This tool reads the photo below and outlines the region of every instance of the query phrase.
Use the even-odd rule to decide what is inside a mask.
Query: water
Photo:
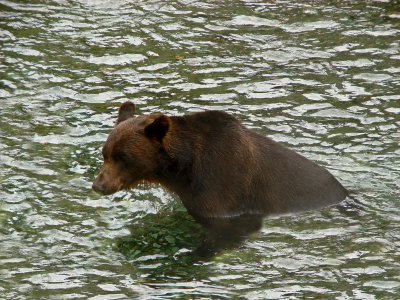
[[[400,166],[399,162],[400,120],[400,10],[397,2],[377,1],[206,1],[32,1],[0,0],[0,299],[172,299],[234,299],[394,299],[400,296]],[[130,230],[138,227],[145,235],[150,225],[160,219],[169,220],[182,208],[178,200],[158,187],[143,188],[102,198],[91,191],[91,183],[101,163],[100,149],[114,123],[118,104],[133,99],[142,113],[161,112],[176,115],[208,109],[219,109],[234,114],[249,127],[287,145],[329,169],[362,205],[328,209],[297,215],[266,218],[262,230],[236,249],[226,251],[207,261],[187,262],[191,241],[198,233],[189,234],[196,224],[173,223],[168,231],[185,230],[189,250],[181,245],[175,254],[165,254],[164,249],[151,245],[140,253],[126,253],[116,246],[120,240],[136,239]]]

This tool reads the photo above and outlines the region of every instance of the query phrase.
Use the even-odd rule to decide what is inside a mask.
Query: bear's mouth
[[[121,183],[117,186],[111,187],[106,187],[95,183],[92,185],[92,189],[99,194],[103,195],[105,196],[114,194],[119,191],[129,191],[136,188],[148,188],[151,184],[151,182],[144,180],[138,180],[131,183]]]
[[[120,189],[121,190],[129,191],[129,190],[137,188],[148,188],[151,183],[145,180],[138,180],[128,184],[122,185]]]
[[[102,187],[97,186],[94,184],[93,183],[92,188],[96,193],[103,195],[110,195],[115,193],[119,190],[118,189],[116,190],[110,189],[106,189]]]

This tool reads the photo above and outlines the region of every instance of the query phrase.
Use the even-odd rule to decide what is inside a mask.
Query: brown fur
[[[257,225],[250,227],[259,227],[261,217],[268,214],[294,212],[317,208],[338,203],[346,197],[347,192],[342,186],[328,171],[286,147],[248,129],[232,116],[220,111],[207,111],[184,116],[146,115],[134,117],[134,105],[128,101],[121,106],[116,126],[109,136],[103,148],[104,164],[93,185],[95,190],[104,194],[111,194],[119,190],[132,188],[140,181],[158,182],[178,195],[189,212],[197,221],[210,228],[226,224],[243,217],[246,221],[254,215]]]

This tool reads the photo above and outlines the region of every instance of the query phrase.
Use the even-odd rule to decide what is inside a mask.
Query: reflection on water
[[[399,9],[394,2],[276,1],[265,3],[254,1],[235,1],[231,3],[180,1],[74,1],[36,1],[27,3],[0,0],[0,280],[0,299],[38,298],[71,299],[79,298],[118,299],[133,297],[157,299],[185,297],[267,299],[287,298],[394,299],[400,290],[399,258],[400,234],[399,217],[400,93]],[[329,169],[361,203],[362,208],[330,208],[298,215],[266,218],[262,230],[236,249],[225,251],[209,261],[188,262],[186,250],[199,234],[194,233],[186,247],[179,244],[177,252],[167,256],[152,246],[132,257],[114,248],[117,240],[131,237],[131,226],[181,208],[178,200],[158,187],[145,188],[108,197],[99,197],[89,189],[101,160],[99,150],[113,124],[117,105],[132,98],[144,113],[160,111],[174,115],[207,109],[221,109],[235,115],[249,127],[287,145]],[[170,228],[191,231],[193,223],[182,222]]]

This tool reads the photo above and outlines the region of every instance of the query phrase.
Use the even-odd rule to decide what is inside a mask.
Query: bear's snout
[[[105,193],[106,195],[106,190],[105,186],[99,183],[97,179],[93,182],[92,187],[92,189],[96,192],[104,195]]]
[[[92,185],[92,189],[98,193],[105,195],[111,194],[114,192],[109,188],[111,187],[106,184],[107,183],[106,179],[103,173],[104,172],[100,172],[98,176],[96,178]]]
[[[104,165],[97,176],[92,185],[92,189],[97,192],[104,195],[110,195],[115,193],[121,189],[123,185],[123,182],[121,182],[121,177],[116,174],[116,170],[108,165]]]

